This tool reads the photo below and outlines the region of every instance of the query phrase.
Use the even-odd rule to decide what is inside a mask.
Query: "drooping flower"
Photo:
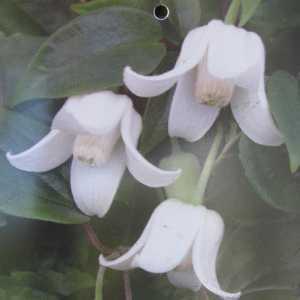
[[[230,25],[225,25],[222,21],[214,20],[207,25],[192,30],[184,40],[180,54],[174,69],[158,76],[145,76],[135,73],[130,67],[126,67],[124,73],[124,82],[131,91],[141,97],[154,97],[167,91],[177,82],[177,86],[173,98],[169,119],[169,134],[173,137],[180,137],[193,142],[203,137],[213,124],[218,116],[222,107],[231,104],[232,113],[243,132],[256,143],[266,145],[280,145],[282,141],[282,136],[274,124],[268,105],[265,89],[264,75],[265,69],[265,50],[261,38],[255,33]]]
[[[109,209],[127,166],[132,175],[140,182],[151,187],[160,187],[170,185],[178,176],[181,171],[165,171],[158,168],[146,161],[136,148],[142,128],[141,116],[134,110],[131,99],[125,96],[106,91],[87,95],[69,98],[53,120],[50,133],[34,146],[19,154],[7,153],[7,158],[12,165],[21,170],[32,172],[45,172],[57,167],[66,161],[73,155],[71,170],[71,187],[74,200],[81,211],[88,215],[97,215],[102,218]]]
[[[224,224],[220,215],[216,212],[208,209],[201,205],[196,206],[184,203],[174,199],[169,199],[160,204],[154,211],[141,236],[128,252],[116,259],[110,260],[102,255],[99,260],[100,264],[106,267],[122,271],[135,268],[139,268],[152,273],[166,273],[170,282],[177,287],[182,288],[188,288],[194,291],[198,291],[202,285],[209,290],[217,295],[226,299],[238,299],[241,293],[231,293],[223,291],[218,282],[216,271],[216,262],[220,244],[223,238],[224,230]]]

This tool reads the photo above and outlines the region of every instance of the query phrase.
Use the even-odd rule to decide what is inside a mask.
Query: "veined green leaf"
[[[113,7],[101,10],[92,14],[79,17],[55,33],[43,44],[30,65],[15,98],[15,103],[19,103],[25,100],[36,98],[56,98],[91,92],[98,90],[108,89],[122,85],[122,77],[123,69],[127,64],[137,71],[143,73],[150,73],[158,66],[165,54],[165,48],[159,41],[161,37],[161,30],[159,25],[152,16],[139,10],[128,8]]]

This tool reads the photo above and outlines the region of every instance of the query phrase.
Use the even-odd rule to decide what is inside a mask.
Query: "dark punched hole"
[[[156,6],[153,11],[154,17],[160,21],[166,20],[169,16],[170,11],[169,10],[168,6],[167,6],[163,4],[160,4]]]

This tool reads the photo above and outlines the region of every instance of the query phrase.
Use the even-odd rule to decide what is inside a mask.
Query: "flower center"
[[[197,70],[197,74],[195,90],[195,95],[200,104],[205,104],[211,106],[224,107],[228,105],[231,101],[234,89],[234,85],[229,81],[224,79],[220,79],[215,77],[209,73],[207,65],[207,54],[206,54],[201,64],[198,65]]]
[[[74,158],[78,160],[91,166],[99,167],[105,163],[109,160],[113,151],[114,147],[117,142],[119,138],[119,132],[112,132],[114,133],[102,136],[98,136],[86,134],[80,135],[77,136],[74,144],[73,153]]]

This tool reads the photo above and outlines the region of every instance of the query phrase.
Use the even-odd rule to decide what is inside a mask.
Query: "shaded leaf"
[[[34,34],[38,35],[43,33],[43,31],[39,25],[27,14],[19,7],[18,7],[14,1],[10,0],[1,0],[0,5],[0,30],[7,34],[19,33]]]
[[[37,23],[48,33],[52,33],[70,21],[75,17],[70,8],[73,3],[77,2],[77,0],[37,0],[14,0],[17,5],[30,16]]]
[[[216,166],[208,185],[206,206],[219,212],[226,220],[246,225],[261,223],[268,223],[278,221],[282,221],[292,217],[279,210],[275,209],[260,198],[250,184],[246,177],[242,166],[238,158],[237,151],[233,151]]]
[[[172,20],[177,28],[182,38],[186,36],[188,32],[198,26],[199,26],[201,17],[201,13],[200,0],[184,0],[186,1],[178,0],[164,0],[160,2],[167,5],[170,9],[171,15]]]
[[[256,11],[254,17],[250,20],[249,25],[257,28],[262,28],[269,32],[276,32],[290,28],[296,27],[300,25],[300,21],[299,17],[300,11],[300,5],[299,1],[289,0],[281,1],[283,0],[270,0],[266,1],[263,1],[259,7]]]
[[[290,161],[290,167],[293,173],[297,170],[300,165],[300,100],[298,84],[298,80],[286,72],[279,71],[272,75],[268,82],[268,96],[272,112],[283,135],[288,149]]]
[[[221,247],[218,264],[219,276],[221,283],[226,289],[233,290],[241,290],[245,293],[252,293],[256,291],[279,290],[292,290],[296,289],[300,279],[299,272],[300,263],[299,249],[300,245],[299,232],[300,225],[299,220],[282,224],[276,223],[265,225],[262,224],[249,227],[240,227],[237,229],[227,228],[227,232]]]

